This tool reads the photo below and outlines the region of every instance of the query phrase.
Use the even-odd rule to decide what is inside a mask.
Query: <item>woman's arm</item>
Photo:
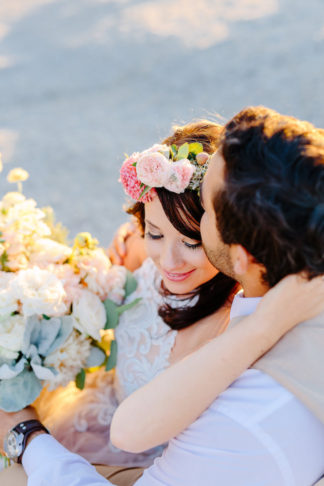
[[[266,294],[253,314],[243,319],[239,325],[235,326],[163,372],[152,381],[135,392],[120,405],[115,414],[111,426],[111,439],[114,445],[129,452],[140,452],[168,441],[196,420],[199,415],[239,376],[267,351],[287,332],[298,323],[314,317],[324,310],[324,282],[322,276],[307,282],[302,276],[288,276]]]

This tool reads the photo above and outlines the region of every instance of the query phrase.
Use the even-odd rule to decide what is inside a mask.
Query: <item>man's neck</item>
[[[251,280],[247,279],[247,281],[241,283],[243,289],[244,295],[244,297],[248,298],[255,297],[260,297],[264,296],[269,289],[267,285],[262,282],[255,279],[251,279]]]

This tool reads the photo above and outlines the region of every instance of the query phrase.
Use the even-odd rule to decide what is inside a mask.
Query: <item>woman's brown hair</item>
[[[182,329],[215,312],[233,295],[237,287],[236,281],[219,272],[216,276],[191,292],[191,299],[195,299],[194,305],[186,305],[182,307],[174,308],[166,302],[159,309],[159,314],[172,329]],[[200,226],[200,221],[204,211],[201,205],[197,192],[188,189],[184,193],[178,194],[171,192],[164,188],[157,188],[157,194],[168,219],[179,232],[194,240],[201,241]],[[204,151],[211,154],[217,150],[219,146],[223,130],[222,125],[206,120],[201,120],[189,124],[174,127],[174,133],[162,141],[163,144],[180,146],[185,143],[200,142],[203,146]],[[126,211],[136,217],[143,236],[145,231],[145,205],[141,202],[137,202]],[[167,291],[162,289],[163,295],[170,295]]]

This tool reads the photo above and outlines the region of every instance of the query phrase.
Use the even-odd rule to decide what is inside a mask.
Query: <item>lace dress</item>
[[[141,454],[126,453],[114,447],[110,441],[110,425],[112,417],[119,403],[137,389],[149,382],[158,374],[169,366],[169,357],[175,342],[177,331],[171,330],[158,315],[158,309],[163,302],[163,298],[160,294],[161,277],[152,260],[148,258],[134,274],[138,282],[138,287],[126,302],[130,302],[140,296],[141,300],[136,306],[122,314],[115,334],[118,345],[118,353],[116,369],[112,372],[97,372],[87,376],[87,385],[82,392],[72,384],[65,388],[43,394],[37,405],[38,412],[41,419],[57,439],[70,450],[81,455],[91,462],[96,464],[149,466],[154,458],[162,453],[163,445]],[[177,305],[177,300],[172,298],[172,305]]]

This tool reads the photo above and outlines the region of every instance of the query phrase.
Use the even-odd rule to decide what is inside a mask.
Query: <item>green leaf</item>
[[[179,160],[187,158],[189,153],[189,145],[187,142],[185,143],[179,147],[178,154],[177,152],[176,160]]]
[[[29,371],[25,369],[17,376],[11,379],[0,381],[0,409],[1,409],[7,412],[16,412],[21,410],[32,403],[39,395],[42,389],[41,381],[36,377],[33,371]]]
[[[189,144],[189,152],[195,155],[199,154],[199,153],[203,152],[203,145],[200,143],[197,142]]]
[[[127,297],[136,290],[138,284],[136,279],[133,274],[129,271],[127,271],[125,287],[124,289],[125,291],[125,298]]]
[[[151,188],[150,186],[145,186],[144,190],[142,191],[139,197],[140,198],[141,198],[152,189]]]
[[[52,319],[51,318],[45,314],[42,314],[43,319],[48,320]]]
[[[114,339],[113,341],[111,341],[110,353],[106,366],[106,371],[109,371],[115,368],[117,360],[117,343]]]
[[[175,158],[177,154],[177,150],[178,150],[176,145],[174,144],[171,145],[172,158]]]
[[[141,298],[138,298],[136,299],[130,303],[122,305],[117,308],[118,315],[120,315],[125,311],[130,309],[137,305],[141,300]]]
[[[86,368],[91,368],[101,366],[104,362],[106,358],[106,355],[103,350],[96,346],[92,346],[88,357],[86,363]]]
[[[103,302],[105,307],[107,320],[104,329],[115,329],[118,323],[119,317],[117,309],[117,305],[110,299],[107,299]]]
[[[86,373],[84,369],[81,369],[81,370],[77,375],[75,380],[76,386],[78,389],[83,390],[85,385]]]
[[[7,263],[9,259],[8,255],[6,251],[4,251],[1,256],[0,259],[0,263],[2,267],[3,270],[6,266],[6,262]]]

